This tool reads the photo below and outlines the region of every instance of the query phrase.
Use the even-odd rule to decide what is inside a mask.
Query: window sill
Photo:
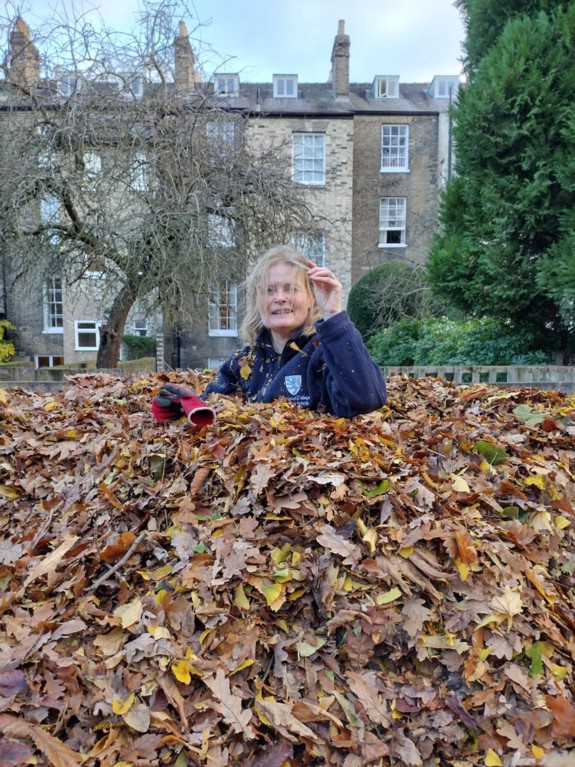
[[[410,169],[405,167],[383,167],[379,169],[381,173],[403,173],[407,174],[410,173]]]
[[[53,328],[43,329],[42,334],[51,335],[62,335],[64,332],[63,326],[62,328]]]
[[[404,243],[379,243],[377,247],[381,249],[387,249],[391,248],[398,249],[406,248],[408,244]]]
[[[208,330],[208,337],[233,337],[237,338],[238,334],[237,330]]]

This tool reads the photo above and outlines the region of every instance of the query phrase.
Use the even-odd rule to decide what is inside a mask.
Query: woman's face
[[[292,333],[305,324],[310,310],[313,304],[313,300],[306,287],[304,275],[301,270],[295,268],[290,264],[280,262],[271,267],[268,276],[267,284],[264,284],[258,294],[258,307],[263,325],[271,331],[272,338],[283,341],[287,340]]]

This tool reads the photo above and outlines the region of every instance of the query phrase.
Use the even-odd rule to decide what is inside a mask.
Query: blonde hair
[[[258,292],[266,286],[271,268],[278,264],[290,264],[302,278],[304,286],[311,300],[312,305],[302,331],[303,335],[312,335],[315,331],[315,322],[322,317],[316,303],[311,281],[306,273],[310,267],[308,259],[302,254],[290,246],[280,245],[272,248],[265,252],[255,264],[246,282],[246,311],[242,326],[242,334],[247,343],[252,344],[264,327],[258,307]]]

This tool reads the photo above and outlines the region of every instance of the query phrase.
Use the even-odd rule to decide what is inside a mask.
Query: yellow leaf
[[[112,705],[113,712],[118,715],[123,715],[128,712],[134,703],[136,699],[135,693],[130,693],[125,699],[119,698],[114,698]]]
[[[201,633],[199,637],[200,644],[203,644],[204,640],[214,631],[214,628],[210,628],[206,629],[202,632]]]
[[[568,669],[552,662],[551,665],[551,670],[553,677],[559,681],[562,681],[567,673]]]
[[[170,633],[168,629],[163,626],[159,626],[155,624],[148,624],[147,628],[148,634],[149,632],[156,641],[163,638],[170,639]]]
[[[413,546],[410,546],[400,549],[399,554],[405,559],[407,559],[413,554],[414,548]]]
[[[189,684],[191,680],[191,676],[189,664],[185,659],[180,659],[171,663],[171,670],[176,679],[180,682],[184,684]]]
[[[143,607],[141,599],[138,596],[136,599],[129,603],[122,605],[114,610],[114,615],[120,618],[121,622],[122,628],[126,628],[138,622],[142,616]]]
[[[545,754],[545,750],[540,747],[534,744],[532,744],[531,748],[533,756],[537,759],[542,759]]]
[[[255,662],[255,660],[251,658],[245,660],[237,666],[234,670],[230,672],[230,675],[237,673],[242,670],[253,665]]]
[[[372,555],[376,552],[377,533],[375,529],[371,528],[363,535],[362,540],[366,542],[368,546],[370,554]]]
[[[314,654],[327,642],[327,638],[323,637],[319,637],[315,636],[314,639],[314,644],[311,643],[305,640],[298,642],[296,646],[298,653],[299,657],[309,657]]]
[[[50,401],[43,406],[45,410],[50,411],[54,409],[59,405],[56,401]]]
[[[451,477],[453,489],[457,492],[467,493],[471,492],[469,486],[466,480],[461,476],[452,474]]]
[[[533,476],[527,477],[524,481],[524,485],[527,486],[533,485],[541,490],[545,489],[546,480],[544,475],[538,474]]]
[[[20,493],[16,489],[0,483],[0,495],[10,500],[14,500],[20,497]]]
[[[243,380],[247,380],[250,376],[252,371],[250,367],[246,365],[243,365],[240,369],[240,375]]]
[[[7,397],[6,392],[4,389],[0,389],[0,403],[5,404],[7,403]]]
[[[242,609],[249,610],[250,608],[250,602],[247,597],[244,590],[243,584],[239,583],[234,589],[234,604]]]
[[[113,766],[114,767],[133,767],[133,762],[121,761],[120,762],[116,762]]]
[[[557,528],[561,530],[566,528],[567,527],[571,524],[571,521],[562,516],[557,516],[554,521]]]
[[[455,564],[459,573],[460,577],[462,581],[466,581],[469,574],[469,567],[458,558],[455,560]]]
[[[395,587],[383,594],[379,594],[376,598],[376,603],[379,605],[387,604],[401,597],[402,593],[400,589]]]
[[[486,753],[485,763],[486,767],[502,767],[502,761],[498,755],[493,749],[489,748]]]
[[[279,583],[272,583],[274,584],[266,585],[262,586],[261,592],[266,599],[268,606],[272,606],[281,595],[282,593],[282,585]]]

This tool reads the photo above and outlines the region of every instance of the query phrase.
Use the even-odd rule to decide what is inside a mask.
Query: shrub
[[[389,326],[401,319],[408,317],[417,318],[434,314],[430,293],[427,287],[423,268],[405,261],[394,260],[385,263],[375,268],[361,278],[351,289],[348,300],[347,309],[350,317],[364,338],[368,338],[384,328]]]
[[[122,342],[126,351],[126,359],[131,360],[155,356],[156,350],[156,342],[154,337],[147,336],[131,335],[128,334],[123,336]]]
[[[6,330],[15,328],[8,320],[0,320],[0,363],[10,362],[15,353],[15,348],[12,342],[4,340]]]
[[[508,328],[491,319],[471,320],[459,322],[444,317],[418,320],[401,320],[385,330],[368,339],[367,344],[376,362],[381,365],[396,366],[427,365],[486,365],[541,364],[550,362],[549,354],[535,347],[534,341],[529,334],[511,334]]]

